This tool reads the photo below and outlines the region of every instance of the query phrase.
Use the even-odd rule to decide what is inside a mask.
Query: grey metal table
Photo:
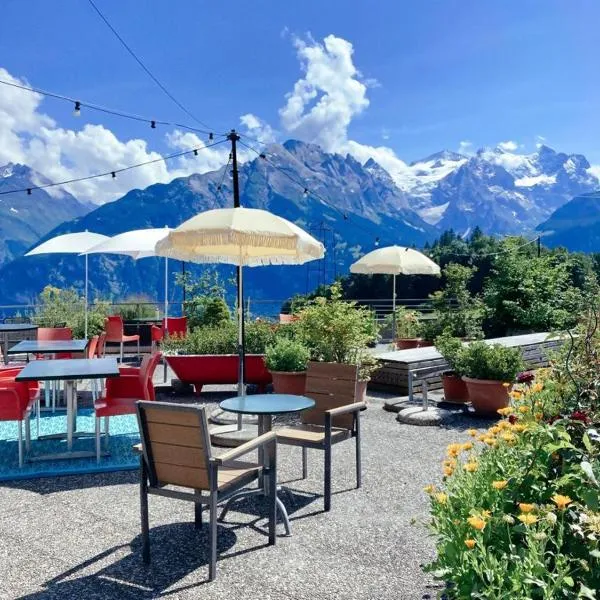
[[[37,335],[38,326],[31,324],[16,324],[0,323],[0,337],[2,341],[2,350],[4,363],[7,364],[8,360],[8,348],[9,342],[16,341],[22,337],[11,339],[11,335],[13,336],[17,334],[24,335]]]
[[[67,430],[65,434],[58,434],[52,437],[67,438],[67,452],[35,457],[35,460],[52,460],[68,458],[84,458],[97,456],[94,451],[73,451],[73,439],[76,435],[77,399],[75,384],[77,380],[119,377],[119,368],[115,358],[103,358],[99,359],[70,359],[33,361],[27,364],[15,378],[16,381],[64,381],[67,413]]]
[[[22,340],[8,350],[7,354],[53,354],[77,352],[84,352],[88,345],[88,341],[84,339],[76,339],[72,340]]]
[[[242,415],[249,414],[258,415],[258,436],[271,431],[272,427],[272,419],[274,415],[288,414],[303,411],[314,407],[315,401],[305,396],[283,394],[258,394],[249,396],[238,396],[224,400],[219,405],[223,410]],[[255,490],[243,490],[233,495],[227,502],[218,520],[223,521],[232,502],[242,497],[250,495],[268,495],[267,484],[262,476],[259,480],[259,488]],[[285,506],[278,497],[276,503],[283,520],[287,536],[291,534],[289,519]],[[265,465],[265,455],[263,450],[259,448],[259,462]]]

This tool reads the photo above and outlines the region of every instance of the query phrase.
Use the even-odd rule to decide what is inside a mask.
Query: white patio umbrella
[[[244,394],[244,331],[242,266],[278,265],[298,265],[323,257],[325,250],[323,244],[291,222],[265,210],[238,207],[232,208],[210,210],[197,215],[170,232],[167,237],[157,243],[155,252],[159,255],[197,263],[220,263],[236,265],[238,269],[237,309],[238,313],[238,351],[240,358],[238,389],[239,396]]]
[[[428,257],[415,249],[395,245],[377,249],[365,255],[350,266],[350,272],[357,274],[391,274],[393,278],[392,304],[393,312],[393,336],[395,336],[396,286],[396,276],[401,274],[408,275],[440,275],[440,267]]]
[[[107,236],[86,231],[66,234],[49,239],[25,254],[25,256],[30,256],[46,254],[79,254],[83,253],[91,247],[109,239]],[[86,253],[85,258],[85,336],[87,340],[88,330],[88,258]]]
[[[86,250],[84,254],[110,253],[129,256],[136,260],[149,257],[155,257],[155,247],[158,241],[162,240],[171,230],[167,227],[162,228],[154,228],[135,230],[130,231],[113,236]],[[164,318],[168,318],[168,258],[165,256],[164,289]]]

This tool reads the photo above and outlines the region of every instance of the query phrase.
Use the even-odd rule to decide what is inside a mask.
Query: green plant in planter
[[[455,375],[460,376],[462,375],[460,358],[463,347],[463,343],[457,338],[446,333],[439,336],[435,339],[434,343],[437,350],[444,358],[448,364],[450,369]]]
[[[280,372],[301,372],[306,371],[307,365],[310,358],[310,352],[308,348],[301,343],[290,339],[280,338],[274,344],[267,347],[265,360],[267,368],[271,371]]]
[[[395,313],[396,318],[395,325],[395,330],[396,338],[403,339],[412,339],[420,337],[421,334],[422,324],[419,317],[419,313],[415,311],[406,309],[404,306],[397,306]],[[385,327],[393,328],[394,314],[390,313],[386,318],[384,322]]]
[[[120,314],[124,321],[136,319],[149,318],[154,318],[157,314],[157,308],[148,297],[140,295],[138,296],[131,296],[125,299],[123,303],[119,304],[115,307],[115,314]]]
[[[455,365],[458,371],[468,378],[483,380],[513,382],[517,374],[525,368],[521,350],[517,348],[511,348],[495,344],[487,344],[482,341],[476,341],[463,346],[455,356]]]
[[[369,344],[376,340],[378,336],[378,327],[373,313],[369,308],[358,306],[356,302],[342,300],[341,286],[336,283],[330,287],[330,298],[318,297],[312,301],[303,309],[299,313],[299,320],[296,324],[299,339],[311,350],[311,359],[319,361],[354,364],[356,352],[367,348]]]

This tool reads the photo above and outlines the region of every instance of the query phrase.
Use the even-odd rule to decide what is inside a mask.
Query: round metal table
[[[8,346],[9,342],[19,341],[24,339],[28,339],[28,336],[20,336],[16,338],[11,338],[11,334],[17,333],[37,331],[38,327],[39,326],[27,323],[16,324],[18,323],[0,323],[0,336],[2,340],[2,344],[3,360],[6,365],[8,362]]]
[[[219,405],[223,410],[239,414],[253,414],[258,416],[258,434],[261,435],[272,430],[272,419],[274,415],[288,414],[307,410],[314,407],[315,401],[305,396],[282,394],[257,394],[249,396],[238,396],[224,400]],[[262,476],[259,480],[259,488],[255,490],[243,490],[232,496],[227,502],[218,520],[223,521],[233,501],[249,495],[267,495],[268,484]],[[284,524],[287,536],[291,534],[289,519],[285,506],[278,497],[276,503]],[[266,455],[259,447],[259,463],[267,467],[265,463]]]

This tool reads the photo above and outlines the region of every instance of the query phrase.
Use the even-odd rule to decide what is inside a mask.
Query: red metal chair
[[[140,353],[140,335],[125,335],[124,332],[123,318],[119,315],[113,315],[107,317],[105,320],[105,343],[112,342],[120,344],[120,359],[123,363],[124,343],[137,342],[137,354],[139,359]]]
[[[105,444],[108,448],[109,430],[109,417],[136,413],[136,401],[141,400],[155,401],[155,393],[152,378],[156,367],[161,357],[160,352],[144,356],[140,367],[120,367],[120,377],[107,379],[105,394],[94,403],[96,430],[96,452],[97,462],[100,462],[100,442],[101,418],[104,417],[105,427]]]
[[[0,421],[17,421],[18,425],[18,455],[19,467],[23,466],[24,457],[23,446],[23,421],[26,421],[25,434],[27,452],[30,450],[30,441],[31,439],[29,417],[33,404],[36,402],[37,392],[32,397],[32,393],[37,383],[32,381],[33,385],[23,382],[16,382],[13,376],[0,379]]]

